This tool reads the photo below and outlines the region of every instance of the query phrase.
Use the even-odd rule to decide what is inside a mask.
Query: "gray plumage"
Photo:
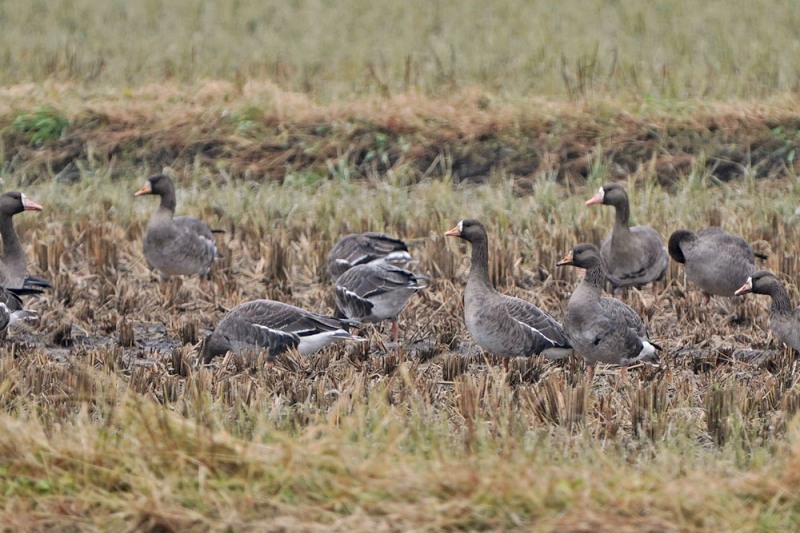
[[[485,227],[479,221],[467,219],[461,221],[445,235],[458,237],[472,244],[472,260],[464,295],[464,317],[467,328],[476,343],[487,352],[503,357],[530,356],[541,353],[556,358],[568,355],[570,347],[561,325],[550,315],[533,304],[521,299],[498,293],[492,285],[488,275],[488,239]]]
[[[348,327],[358,324],[353,322],[318,314],[287,304],[275,301],[261,299],[240,304],[229,311],[223,318],[210,336],[205,339],[200,353],[205,363],[210,362],[213,357],[231,351],[241,354],[251,351],[265,349],[268,357],[272,358],[292,348],[296,349],[303,355],[309,355],[336,340],[362,340],[348,332]]]
[[[13,216],[26,210],[41,211],[43,207],[19,192],[7,192],[0,195],[0,235],[3,241],[3,250],[0,256],[0,286],[8,288],[23,288],[40,287],[49,288],[50,284],[44,280],[27,274],[27,260],[20,241],[13,224]]]
[[[669,257],[661,235],[650,226],[629,226],[629,214],[630,210],[628,197],[624,188],[618,184],[607,184],[602,186],[594,197],[586,201],[586,205],[601,203],[615,207],[615,223],[611,231],[602,242],[601,253],[613,288],[637,287],[663,279],[668,266]]]
[[[679,230],[671,234],[668,245],[669,253],[676,262],[683,263],[687,278],[708,293],[721,296],[734,296],[735,291],[742,286],[755,269],[755,258],[750,246],[743,238],[728,233],[716,226],[711,226],[696,233],[685,230]]]
[[[780,340],[800,353],[800,306],[792,309],[791,303],[788,292],[781,282],[769,271],[759,271],[752,274],[736,292],[737,295],[748,293],[762,294],[771,296],[772,300],[770,311],[770,329],[775,335]]]
[[[0,287],[0,337],[4,337],[9,327],[21,320],[30,320],[38,317],[37,313],[33,310],[27,309],[24,306],[20,296],[30,294],[40,294],[42,290],[29,288],[11,289],[5,289]]]
[[[599,362],[622,365],[628,365],[638,362],[646,362],[657,363],[656,350],[657,346],[651,343],[644,323],[639,315],[631,308],[617,299],[602,296],[602,288],[606,278],[606,273],[600,252],[595,245],[587,244],[579,244],[558,263],[559,266],[573,265],[587,270],[583,280],[574,290],[567,305],[567,311],[564,321],[564,328],[566,335],[576,352],[582,356],[589,366]]]
[[[208,280],[213,262],[218,256],[213,233],[207,224],[196,218],[186,216],[174,217],[176,205],[174,184],[167,175],[156,175],[149,178],[136,195],[153,194],[159,195],[161,199],[160,205],[150,218],[143,244],[144,254],[149,264],[166,277],[178,275],[197,275]]]
[[[380,233],[368,232],[364,233],[346,235],[339,240],[330,251],[327,258],[328,270],[332,281],[336,281],[347,270],[358,265],[374,263],[386,263],[402,267],[413,261],[406,245],[402,240]]]
[[[342,311],[347,318],[367,322],[379,322],[385,320],[395,320],[413,295],[427,285],[427,278],[418,276],[407,270],[384,263],[371,263],[354,266],[342,274],[336,281],[335,296],[337,308]]]

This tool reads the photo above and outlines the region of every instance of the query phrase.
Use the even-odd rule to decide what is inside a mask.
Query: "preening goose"
[[[180,275],[198,275],[204,280],[209,278],[212,263],[218,256],[213,233],[206,223],[196,218],[186,216],[174,217],[176,205],[174,182],[167,175],[159,174],[150,177],[141,188],[136,192],[135,196],[153,194],[161,196],[160,205],[150,218],[144,240],[144,255],[148,262],[164,277]]]
[[[213,357],[232,351],[239,354],[264,349],[270,359],[291,348],[297,349],[301,355],[309,355],[337,340],[363,340],[349,333],[348,328],[358,323],[352,321],[344,320],[314,313],[288,304],[275,301],[262,299],[243,303],[231,309],[222,319],[212,334],[204,340],[200,352],[204,363],[209,363]]]
[[[568,302],[564,325],[566,336],[576,352],[582,356],[590,368],[590,381],[593,374],[594,363],[600,362],[625,366],[640,362],[658,363],[656,352],[658,347],[650,341],[645,325],[640,316],[626,304],[614,298],[601,296],[607,275],[600,251],[593,244],[578,244],[556,265],[560,266],[571,265],[586,269],[585,275],[581,283],[575,288]]]
[[[663,279],[669,263],[669,257],[661,235],[650,226],[629,226],[629,216],[630,210],[628,196],[625,190],[620,184],[604,184],[593,197],[585,202],[586,206],[595,204],[612,205],[615,209],[616,218],[612,230],[602,242],[601,253],[614,288],[637,287]]]
[[[0,256],[0,286],[8,288],[50,288],[51,286],[47,281],[27,274],[27,262],[25,254],[13,224],[13,216],[27,210],[42,211],[42,206],[32,200],[20,192],[7,192],[0,195],[0,235],[3,241],[3,250]]]
[[[354,266],[345,272],[336,280],[335,297],[337,309],[348,318],[366,322],[392,321],[392,339],[396,342],[399,336],[398,316],[414,294],[427,286],[429,279],[423,276],[418,276],[407,270],[385,263],[371,263]]]
[[[488,238],[486,230],[481,222],[471,219],[461,221],[444,235],[458,237],[470,243],[472,247],[471,265],[464,295],[464,317],[467,328],[476,343],[485,351],[503,357],[503,367],[507,370],[509,357],[528,356],[542,354],[550,358],[561,358],[570,355],[570,347],[561,325],[552,316],[531,303],[521,299],[498,293],[494,288],[489,278],[488,255]]]
[[[328,254],[327,261],[330,276],[333,282],[350,268],[358,265],[374,263],[385,263],[400,267],[404,267],[413,260],[408,251],[407,245],[401,240],[381,233],[368,232],[364,233],[346,235],[337,242]]]
[[[755,261],[753,252],[749,244],[742,238],[728,233],[716,226],[711,226],[696,233],[686,230],[675,231],[669,238],[668,248],[670,256],[677,262],[684,264],[686,277],[708,294],[731,297],[746,281],[755,269]]]
[[[769,271],[757,271],[747,278],[746,282],[735,292],[736,296],[748,293],[763,294],[771,296],[772,300],[770,311],[770,329],[775,335],[780,340],[800,353],[800,306],[793,309],[790,300],[788,292],[781,282]]]

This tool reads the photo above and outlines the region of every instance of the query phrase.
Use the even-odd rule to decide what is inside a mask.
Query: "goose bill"
[[[572,251],[569,251],[565,256],[565,257],[558,262],[557,261],[556,266],[562,266],[569,265],[573,264],[573,255]]]
[[[456,226],[448,231],[443,235],[447,236],[460,236],[462,232],[463,226],[463,221],[460,221]]]
[[[604,191],[602,187],[601,187],[597,193],[591,198],[590,199],[585,201],[585,205],[589,205],[598,204],[602,203],[604,199]]]
[[[148,180],[135,194],[135,196],[139,196],[152,193],[152,187],[149,181]]]
[[[752,281],[752,277],[748,277],[748,278],[744,285],[735,291],[734,295],[739,295],[747,293],[751,291],[752,291],[753,286]]]
[[[22,195],[22,202],[24,210],[29,210],[40,211],[43,209],[42,206],[24,195]]]

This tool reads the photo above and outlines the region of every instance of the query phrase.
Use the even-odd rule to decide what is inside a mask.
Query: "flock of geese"
[[[570,265],[585,270],[584,278],[571,294],[562,324],[546,311],[525,300],[496,292],[489,278],[488,232],[480,220],[463,219],[443,235],[467,241],[471,246],[471,264],[464,294],[464,321],[473,340],[487,353],[500,356],[507,371],[509,358],[539,355],[555,360],[577,352],[585,360],[591,377],[597,362],[626,366],[639,363],[658,364],[659,346],[650,339],[643,319],[620,299],[602,295],[608,285],[618,297],[626,288],[643,286],[664,279],[670,257],[684,265],[686,277],[707,294],[732,297],[750,292],[771,295],[770,328],[778,339],[800,352],[800,307],[793,310],[787,290],[771,272],[755,270],[755,255],[746,240],[712,226],[696,233],[682,229],[672,233],[665,248],[661,235],[650,226],[629,226],[629,200],[623,186],[606,183],[585,205],[611,205],[617,211],[614,226],[599,248],[592,243],[577,244],[556,266]],[[217,354],[266,352],[268,360],[291,348],[306,356],[337,340],[364,341],[351,331],[369,323],[391,320],[393,341],[399,339],[398,316],[412,296],[429,285],[430,280],[407,269],[414,261],[404,241],[379,233],[345,235],[330,251],[327,264],[335,289],[336,312],[332,317],[264,298],[243,303],[229,310],[211,334],[201,341],[198,359],[207,365]],[[175,216],[176,202],[174,182],[164,174],[152,175],[134,195],[158,195],[161,203],[152,215],[142,244],[146,261],[164,277],[199,275],[203,285],[218,257],[213,231],[201,219]],[[24,308],[20,296],[38,293],[50,287],[46,280],[28,275],[24,252],[13,226],[12,216],[26,210],[42,210],[41,206],[18,192],[0,194],[0,235],[4,245],[0,261],[0,332],[16,321],[35,317],[35,313]]]

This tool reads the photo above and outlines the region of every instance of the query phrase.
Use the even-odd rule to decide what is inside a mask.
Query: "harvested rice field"
[[[661,364],[598,365],[592,380],[582,358],[513,357],[504,371],[501,357],[482,351],[465,327],[464,293],[470,267],[470,246],[444,234],[463,219],[479,219],[488,228],[489,278],[498,291],[534,303],[562,322],[583,270],[555,265],[579,242],[599,244],[615,223],[613,208],[584,205],[604,183],[618,183],[628,191],[632,224],[652,225],[666,241],[673,231],[717,225],[747,241],[758,255],[754,268],[773,271],[786,288],[793,306],[800,304],[800,178],[795,164],[800,138],[795,8],[755,2],[709,7],[669,0],[656,8],[641,2],[497,2],[495,10],[446,2],[407,2],[388,9],[360,0],[337,2],[151,2],[101,7],[87,1],[31,3],[14,0],[0,7],[0,171],[3,191],[20,191],[43,208],[14,216],[30,274],[49,280],[52,288],[21,298],[39,317],[12,325],[0,346],[0,531],[43,531],[505,531],[638,532],[795,531],[800,529],[800,393],[797,354],[770,331],[770,297],[751,294],[735,299],[705,295],[672,258],[660,283],[628,290],[620,297],[644,320]],[[267,298],[330,316],[336,309],[327,256],[341,236],[366,231],[384,232],[407,242],[414,272],[431,280],[399,314],[400,340],[393,341],[389,321],[359,327],[363,341],[336,342],[311,355],[230,352],[203,365],[199,350],[229,310],[246,301]],[[176,183],[177,214],[195,216],[211,226],[219,253],[207,282],[191,275],[163,279],[145,260],[143,242],[159,200],[139,192],[149,176],[164,172]]]
[[[596,135],[619,150],[598,152],[581,169],[563,144],[573,144],[594,111],[581,108],[564,118],[564,131],[531,174],[517,176],[504,170],[502,157],[482,179],[455,176],[452,137],[442,141],[440,170],[428,172],[397,143],[432,135],[432,130],[400,117],[391,131],[378,123],[344,138],[318,132],[331,112],[354,122],[375,111],[368,101],[360,113],[318,108],[309,116],[260,116],[259,129],[310,132],[342,154],[341,161],[308,160],[304,178],[254,179],[246,169],[255,145],[213,118],[192,120],[191,131],[163,116],[158,103],[137,107],[135,124],[118,116],[134,112],[121,104],[107,119],[68,129],[57,141],[31,145],[7,117],[4,139],[7,164],[4,189],[21,189],[45,208],[15,216],[32,273],[50,280],[54,289],[25,301],[41,315],[37,322],[14,327],[1,348],[2,425],[4,523],[11,530],[87,529],[180,530],[502,529],[704,531],[742,528],[791,529],[798,519],[794,495],[798,395],[795,354],[768,334],[768,298],[750,295],[740,302],[705,295],[685,279],[683,267],[672,260],[663,283],[628,292],[623,298],[645,319],[653,340],[663,348],[660,367],[640,366],[621,378],[618,367],[601,365],[590,384],[582,360],[512,359],[508,372],[475,345],[464,327],[462,297],[469,264],[468,248],[443,236],[462,217],[483,219],[490,236],[490,277],[499,291],[531,301],[561,319],[581,272],[554,266],[575,243],[600,241],[613,224],[612,210],[582,205],[603,182],[616,181],[627,186],[635,222],[649,223],[666,236],[675,229],[720,224],[768,257],[758,265],[778,273],[797,302],[799,184],[785,153],[772,151],[740,168],[742,176],[716,172],[711,138],[707,156],[665,152],[659,147],[679,144],[656,118],[617,116]],[[233,305],[265,297],[327,314],[333,313],[333,288],[327,273],[326,255],[342,234],[380,230],[404,239],[417,262],[412,268],[433,280],[401,313],[401,341],[391,342],[387,323],[364,326],[365,343],[337,343],[308,358],[289,352],[267,367],[263,359],[231,355],[197,366],[197,345]],[[157,200],[133,195],[148,175],[170,165],[178,190],[178,213],[197,216],[216,228],[221,255],[205,288],[196,277],[160,279],[143,258],[142,239]],[[729,146],[754,146],[753,138],[775,136],[790,115],[767,107],[703,110],[678,135],[713,137],[706,122],[751,121],[748,128],[725,130]],[[472,153],[498,148],[497,137],[546,134],[537,121],[483,125],[480,110],[461,109],[435,131],[463,128],[454,118],[471,111]],[[648,145],[630,142],[639,123],[661,128],[665,135]],[[674,178],[655,163],[666,157],[687,158],[687,174]],[[386,131],[386,157],[363,163],[380,140],[375,131]],[[632,151],[650,150],[639,167],[625,167]],[[418,115],[435,104],[419,97]],[[157,151],[170,138],[171,153]],[[78,118],[91,111],[69,107]],[[224,147],[226,158],[207,153]]]

